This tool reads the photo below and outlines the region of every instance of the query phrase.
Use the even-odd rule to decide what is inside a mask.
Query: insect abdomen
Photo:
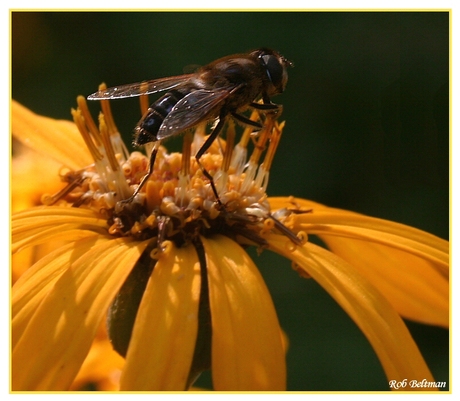
[[[163,121],[180,99],[181,99],[186,95],[176,90],[171,90],[164,95],[151,105],[137,125],[135,129],[134,145],[139,146],[150,142],[154,142],[158,140],[157,135]]]

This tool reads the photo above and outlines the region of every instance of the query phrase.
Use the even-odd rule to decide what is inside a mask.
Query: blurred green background
[[[206,64],[219,57],[260,47],[273,47],[293,62],[286,92],[272,100],[284,105],[283,118],[288,122],[270,175],[269,195],[294,195],[330,205],[408,224],[449,240],[449,13],[441,12],[189,12],[12,12],[12,97],[39,114],[68,119],[77,94],[89,95],[104,81],[109,86],[180,74],[185,66]],[[315,282],[299,278],[288,262],[268,252],[254,256],[272,293],[281,323],[291,341],[288,356],[288,390],[337,391],[388,390],[387,381],[372,349],[356,326]],[[437,381],[449,381],[449,335],[447,330],[408,323]],[[137,99],[112,101],[116,123],[128,140],[139,115]],[[200,384],[210,383],[205,375]]]

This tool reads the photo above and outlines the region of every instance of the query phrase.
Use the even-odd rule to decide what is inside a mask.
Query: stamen
[[[144,115],[147,111],[149,107],[149,98],[147,94],[143,94],[139,97],[140,103],[141,114]],[[142,94],[147,88],[147,83],[145,82],[141,84],[140,91]]]
[[[204,122],[203,124],[199,124],[196,128],[194,132],[192,147],[192,148],[191,152],[193,156],[196,154],[201,147],[205,141],[206,125]]]
[[[193,137],[191,132],[187,132],[184,136],[183,143],[183,148],[181,162],[181,169],[178,175],[178,186],[176,194],[176,201],[180,204],[181,208],[185,206],[187,191],[188,193],[188,186],[190,179],[190,161],[191,149],[192,141]]]
[[[265,171],[269,171],[275,155],[281,136],[285,124],[284,120],[281,124],[275,123],[273,127],[272,134],[270,140],[270,144],[267,150],[263,164],[265,167]]]
[[[269,178],[269,171],[266,170],[263,164],[261,164],[258,170],[257,175],[254,182],[255,186],[259,187],[260,188],[265,192],[268,186]]]
[[[71,182],[65,187],[61,190],[54,194],[53,195],[45,194],[41,197],[41,201],[44,205],[49,206],[53,205],[54,204],[61,199],[67,195],[82,184],[84,180],[85,179],[81,177],[77,177],[76,179]]]
[[[100,134],[96,125],[96,124],[89,111],[85,97],[79,95],[77,98],[78,109],[80,110],[84,120],[86,126],[89,130],[98,148],[101,144]]]
[[[270,143],[265,156],[264,161],[260,166],[255,181],[255,185],[261,188],[265,192],[267,188],[269,179],[269,172],[276,150],[278,146],[284,125],[284,121],[280,126],[276,121],[275,124],[271,124],[272,126],[272,131],[270,139]]]
[[[241,184],[240,190],[241,194],[247,194],[247,193],[252,187],[253,181],[257,171],[258,165],[251,161],[249,161],[247,165],[246,165],[244,178]]]
[[[247,148],[247,146],[253,132],[254,132],[254,128],[252,127],[246,127],[243,133],[239,143],[240,144],[242,148]],[[259,115],[258,111],[254,109],[252,113],[251,112],[250,120],[255,121],[259,120]]]
[[[105,165],[97,165],[97,168],[101,176],[105,178],[105,183],[108,189],[115,192],[118,195],[119,199],[125,199],[130,196],[131,190],[124,176],[124,170],[120,168],[120,165],[116,157],[113,147],[112,139],[115,136],[110,136],[108,130],[106,123],[105,115],[100,112],[99,119],[99,128],[104,151],[107,160],[110,167],[110,171],[107,167],[105,160],[101,160]]]
[[[109,135],[119,135],[118,130],[114,121],[110,106],[110,104],[108,100],[102,100],[100,101],[102,112],[103,112],[107,127]],[[107,88],[105,84],[101,84],[99,87],[99,90],[104,90]]]
[[[285,243],[285,248],[289,253],[290,251],[290,253],[295,251],[296,249],[296,245],[292,242],[292,238],[290,242],[288,239]]]
[[[243,172],[245,167],[247,156],[247,148],[242,147],[240,143],[239,143],[234,147],[233,152],[232,160],[230,166],[234,169],[235,173],[235,175],[240,176]]]
[[[103,156],[99,151],[93,141],[85,123],[82,113],[80,109],[74,110],[76,109],[71,109],[71,113],[74,121],[86,145],[92,156],[95,161],[102,160]]]
[[[112,124],[108,128],[115,154],[118,154],[126,160],[129,158],[129,153],[114,123],[109,103],[106,100],[106,104],[101,104],[101,107],[104,111],[107,124]],[[100,133],[89,111],[85,98],[79,95],[77,102],[82,113],[86,124],[97,146],[100,147],[102,142]],[[105,84],[101,84],[99,88],[106,89]]]
[[[268,218],[263,221],[264,229],[268,231],[272,230],[275,226],[275,222],[273,218]]]
[[[114,152],[106,123],[105,115],[101,113],[99,116],[99,124],[102,142],[105,150],[108,161],[113,172],[117,171],[119,169],[119,165]]]
[[[162,197],[165,198],[167,197],[170,198],[174,195],[177,183],[170,180],[171,181],[168,181],[164,182],[162,189]]]
[[[256,145],[252,154],[250,160],[257,164],[259,161],[262,154],[265,149],[266,142],[267,142],[271,134],[273,127],[274,121],[273,123],[273,118],[269,116],[266,120],[264,127],[256,143]]]
[[[181,164],[181,173],[187,177],[190,173],[190,167],[191,149],[192,141],[193,137],[191,132],[187,132],[184,136],[183,141],[182,155]]]
[[[161,254],[161,250],[157,248],[154,248],[150,253],[150,258],[154,260],[158,260],[160,258]]]
[[[172,242],[168,240],[165,240],[162,244],[162,250],[161,248],[162,253],[161,253],[160,257],[164,255],[173,251],[174,246]]]
[[[164,197],[160,206],[160,209],[165,215],[172,216],[180,213],[180,209],[176,204],[172,197]]]
[[[298,233],[297,231],[297,236],[303,245],[304,244],[307,242],[308,242],[308,234],[304,231],[299,231]]]
[[[191,130],[183,136],[182,153],[168,153],[161,145],[161,141],[151,142],[147,148],[153,148],[155,164],[147,164],[148,158],[138,152],[128,154],[115,125],[108,100],[101,100],[102,112],[99,116],[99,127],[93,120],[84,98],[78,97],[78,110],[71,111],[76,123],[96,163],[86,168],[80,173],[67,180],[68,186],[55,195],[44,199],[47,204],[63,198],[73,206],[83,206],[107,211],[110,226],[109,233],[118,236],[133,236],[137,238],[150,238],[158,242],[152,258],[160,258],[173,247],[172,240],[181,245],[202,235],[218,232],[228,233],[243,240],[243,243],[264,247],[269,245],[264,237],[269,233],[278,232],[288,240],[286,245],[290,251],[308,239],[305,233],[294,233],[285,224],[290,224],[289,214],[271,214],[265,190],[268,183],[269,171],[281,136],[283,124],[277,124],[275,115],[265,112],[262,118],[255,109],[249,118],[253,121],[264,121],[260,132],[254,132],[254,126],[245,128],[241,139],[235,147],[236,129],[233,120],[227,121],[225,140],[216,140],[203,154],[199,150],[205,141],[207,129],[206,122],[196,126],[194,137]],[[140,95],[140,107],[143,115],[149,111],[148,95]],[[251,139],[255,144],[249,161],[246,165],[248,144]],[[204,177],[201,165],[214,179],[210,185],[208,176]],[[136,186],[136,201],[129,195]],[[198,162],[194,156],[198,150],[201,157]],[[216,203],[216,194],[225,203]],[[147,84],[141,84],[140,92],[144,91]],[[259,165],[266,149],[264,162]],[[137,192],[146,183],[142,193]],[[99,90],[104,90],[106,85],[101,85]],[[147,167],[149,174],[144,175]]]
[[[241,193],[246,193],[253,187],[258,167],[258,163],[263,151],[264,151],[266,142],[269,138],[273,124],[273,120],[268,118],[267,119],[268,123],[264,127],[256,143],[256,145],[248,163],[246,170],[246,174],[243,182],[241,188]]]
[[[253,132],[253,128],[247,127],[243,132],[242,136],[238,144],[234,147],[232,160],[230,165],[235,171],[235,175],[241,175],[245,167],[246,162],[247,158],[247,146]],[[251,121],[257,121],[259,116],[258,111],[254,109],[250,117]]]
[[[233,152],[236,133],[234,123],[230,120],[228,123],[226,134],[226,140],[225,149],[223,153],[223,159],[221,163],[220,169],[215,173],[214,179],[217,191],[220,195],[227,187],[229,174],[229,170],[231,158]]]
[[[226,143],[221,169],[222,171],[227,172],[229,169],[232,156],[233,152],[236,133],[235,128],[234,122],[230,120],[228,124],[228,127],[226,133]]]
[[[147,210],[151,211],[158,207],[161,203],[162,195],[163,182],[158,180],[159,181],[153,180],[149,180],[146,184],[146,190],[145,188],[146,198],[146,202]]]

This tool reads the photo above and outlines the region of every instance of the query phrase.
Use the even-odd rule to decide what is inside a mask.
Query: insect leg
[[[249,106],[255,109],[263,111],[276,111],[282,106],[272,103],[260,103],[252,102]]]
[[[219,134],[223,127],[225,123],[226,117],[226,113],[221,113],[218,124],[215,127],[211,133],[198,151],[195,156],[197,162],[204,175],[210,182],[211,187],[214,194],[216,198],[217,203],[222,206],[213,178],[200,162],[200,159],[203,155],[210,147]]]
[[[245,125],[252,127],[256,130],[258,131],[262,129],[262,125],[261,124],[246,117],[237,113],[233,112],[231,114],[234,119]]]
[[[163,242],[165,241],[166,235],[166,231],[168,227],[168,225],[171,219],[167,216],[159,216],[158,218],[157,216],[158,227],[157,248],[162,251],[164,251],[165,247],[164,249]]]
[[[297,235],[288,228],[281,222],[272,215],[274,214],[270,214],[270,218],[274,221],[275,225],[275,226],[278,230],[289,238],[293,243],[297,245],[301,245],[302,241],[297,237]]]
[[[158,151],[160,145],[160,141],[155,142],[155,143],[151,153],[147,172],[142,178],[138,186],[135,190],[133,194],[128,198],[119,202],[123,203],[128,203],[132,202],[135,197],[140,191],[152,173],[153,172],[156,155]]]

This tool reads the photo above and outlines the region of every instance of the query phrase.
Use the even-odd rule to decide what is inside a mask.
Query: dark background
[[[206,64],[219,57],[260,47],[272,47],[294,62],[286,92],[273,100],[284,105],[283,118],[288,122],[270,174],[269,195],[294,195],[330,205],[408,224],[449,240],[449,14],[445,12],[72,12],[12,12],[12,96],[35,112],[57,118],[69,119],[77,94],[89,95],[104,81],[110,86],[183,73],[183,66]],[[300,279],[285,260],[267,252],[254,258],[265,277],[274,299],[281,323],[291,340],[288,358],[288,390],[386,390],[388,385],[377,358],[362,334],[328,295],[313,281]],[[446,330],[414,324],[408,324],[437,381],[449,381],[449,336]],[[129,136],[139,116],[137,99],[111,102],[119,130]]]

